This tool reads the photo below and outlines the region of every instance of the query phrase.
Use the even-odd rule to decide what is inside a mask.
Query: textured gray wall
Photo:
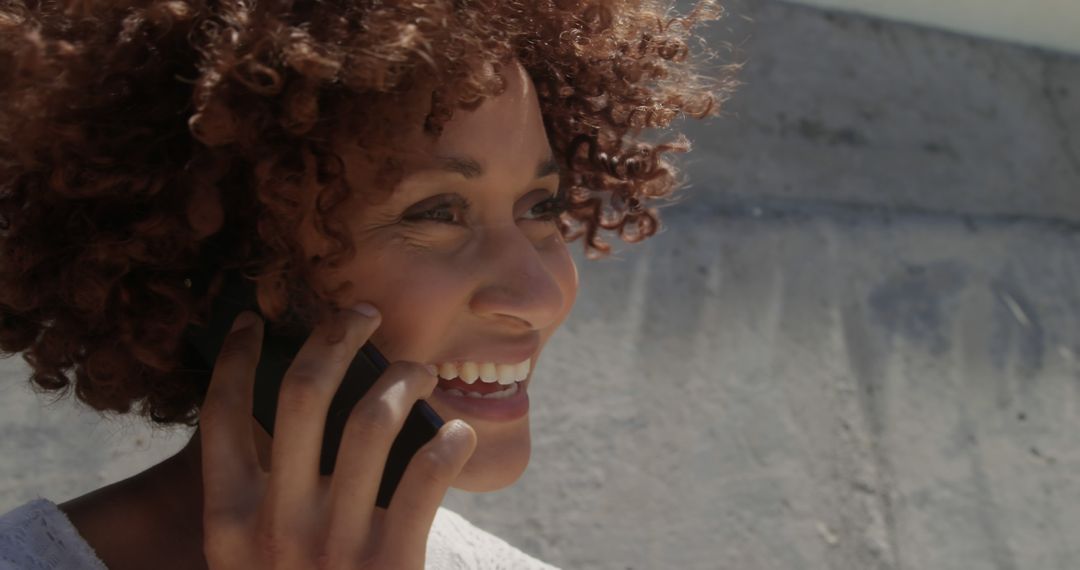
[[[729,116],[691,130],[695,148],[686,165],[693,185],[682,203],[666,209],[667,231],[606,261],[578,261],[583,285],[575,312],[549,344],[533,383],[534,458],[527,474],[512,489],[482,496],[453,492],[445,504],[523,549],[562,567],[587,569],[922,570],[1073,569],[1080,565],[1080,546],[1071,536],[1080,523],[1080,443],[1080,393],[1080,262],[1080,59],[765,0],[730,4],[733,16],[715,29],[716,38],[737,42],[746,60],[745,85],[728,107]],[[0,512],[38,494],[60,501],[133,473],[176,450],[184,433],[154,433],[132,422],[104,423],[65,402],[46,409],[22,386],[25,368],[9,360],[0,392]]]

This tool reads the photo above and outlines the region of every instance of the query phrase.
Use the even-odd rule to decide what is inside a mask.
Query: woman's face
[[[346,204],[358,251],[352,260],[320,278],[330,289],[347,279],[354,284],[340,301],[342,306],[363,301],[373,303],[382,313],[382,324],[371,340],[390,361],[407,360],[438,365],[453,363],[460,373],[474,363],[516,365],[528,360],[528,379],[516,383],[518,394],[504,398],[472,398],[443,390],[455,386],[464,392],[489,393],[509,386],[495,383],[441,380],[429,403],[443,419],[462,418],[476,430],[479,445],[453,486],[470,491],[491,491],[511,484],[523,473],[531,453],[527,393],[536,363],[546,342],[567,316],[575,300],[578,285],[576,268],[553,219],[545,216],[547,201],[557,194],[559,180],[532,82],[519,64],[508,66],[506,91],[471,111],[457,110],[438,139],[423,135],[419,124],[411,126],[405,176],[387,201],[372,205],[356,199]],[[374,171],[360,148],[340,147],[351,189],[361,191],[372,184]],[[302,239],[309,256],[324,251],[326,243],[317,238],[309,224]]]

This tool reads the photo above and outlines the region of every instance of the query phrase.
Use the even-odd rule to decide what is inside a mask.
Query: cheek
[[[425,250],[382,243],[365,245],[360,251],[380,252],[374,255],[359,255],[342,271],[336,272],[335,281],[350,280],[353,284],[347,298],[352,302],[366,301],[375,304],[382,313],[382,323],[371,339],[389,359],[424,360],[443,347],[446,337],[454,333],[476,287],[476,268],[472,268],[467,257],[434,250]],[[578,288],[578,272],[567,246],[561,239],[555,238],[536,245],[546,272],[554,280],[562,294],[562,303],[557,316],[544,332],[545,339],[557,329],[568,315],[576,299]]]
[[[460,314],[469,293],[468,274],[460,268],[436,259],[414,259],[404,255],[389,257],[395,261],[391,264],[375,262],[367,266],[354,266],[349,278],[354,282],[352,297],[357,301],[367,301],[375,304],[382,312],[382,323],[372,339],[388,358],[413,360],[427,357],[430,351],[439,349],[441,340],[454,328],[454,321]]]

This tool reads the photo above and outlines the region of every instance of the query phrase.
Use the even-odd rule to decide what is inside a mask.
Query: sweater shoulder
[[[426,570],[559,570],[558,568],[528,555],[504,540],[474,525],[456,512],[440,507],[437,513],[430,532],[427,547]]]
[[[0,570],[107,570],[104,564],[59,507],[48,499],[39,497],[0,515]]]

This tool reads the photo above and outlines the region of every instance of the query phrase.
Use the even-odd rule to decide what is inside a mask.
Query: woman
[[[675,171],[664,154],[689,149],[683,138],[656,145],[641,141],[642,129],[667,127],[675,117],[713,115],[732,85],[729,67],[712,79],[697,75],[687,57],[694,24],[719,17],[719,9],[704,1],[684,18],[653,2],[348,2],[100,1],[14,4],[0,10],[0,175],[3,248],[0,252],[0,350],[24,355],[38,389],[75,392],[77,399],[100,411],[136,412],[157,423],[198,425],[188,445],[175,456],[129,479],[59,505],[40,498],[0,518],[0,568],[364,568],[547,567],[438,506],[448,486],[478,492],[501,489],[519,478],[529,459],[528,389],[540,352],[574,304],[578,277],[566,243],[583,236],[590,257],[608,252],[601,229],[634,243],[657,231],[656,201],[676,189]],[[186,326],[205,322],[225,269],[241,269],[256,278],[259,307],[266,320],[299,319],[312,331],[282,382],[273,439],[251,418],[251,382],[267,323],[250,313],[237,320],[211,370],[198,367],[182,337]],[[368,339],[393,363],[350,414],[333,475],[320,476],[317,467],[325,414],[348,361]],[[424,399],[447,423],[414,457],[386,510],[373,503],[389,445],[416,399]],[[218,276],[206,291],[191,286],[190,276],[207,271]]]

